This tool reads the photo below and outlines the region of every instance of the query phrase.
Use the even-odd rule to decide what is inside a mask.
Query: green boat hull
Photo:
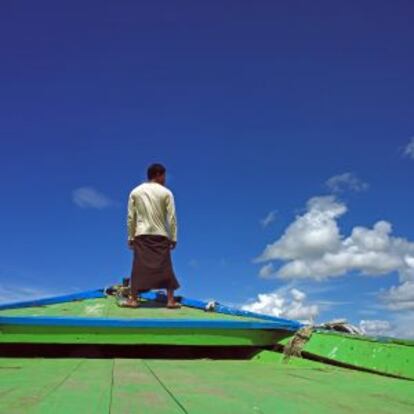
[[[11,414],[86,413],[190,413],[194,414],[227,413],[397,413],[414,412],[414,347],[412,342],[369,338],[315,330],[302,349],[302,358],[292,356],[287,359],[281,351],[295,336],[295,332],[277,328],[270,322],[252,317],[216,313],[185,307],[177,311],[168,310],[158,304],[144,303],[142,308],[135,310],[119,308],[114,297],[106,297],[37,306],[0,310],[0,351],[9,352],[9,357],[0,359],[0,411]],[[150,357],[136,357],[140,350],[150,351]],[[62,357],[57,351],[62,348],[72,357]],[[33,353],[29,359],[21,356],[27,351]],[[35,357],[38,350],[43,350],[42,358]]]
[[[280,332],[269,330],[248,330],[202,329],[171,329],[167,328],[159,329],[137,328],[101,328],[61,327],[30,327],[10,325],[2,328],[2,334],[0,338],[0,344],[10,343],[55,344],[72,344],[139,345],[169,345],[192,346],[241,346],[270,347],[287,335],[285,331]]]
[[[309,359],[319,360],[328,363],[351,367],[357,369],[363,369],[381,374],[395,376],[410,379],[414,379],[414,343],[411,341],[405,341],[388,338],[371,338],[332,332],[321,332],[316,331],[312,335],[310,339],[303,347],[302,352],[302,356]],[[284,338],[278,344],[285,346],[291,340]]]

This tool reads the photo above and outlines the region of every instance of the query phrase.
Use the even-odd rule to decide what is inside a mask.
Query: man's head
[[[161,164],[153,164],[148,168],[147,172],[148,180],[151,181],[156,182],[162,185],[165,185],[166,177],[166,171],[165,167]]]

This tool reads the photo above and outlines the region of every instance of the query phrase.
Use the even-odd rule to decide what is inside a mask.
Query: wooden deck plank
[[[250,361],[246,362],[232,361],[149,361],[150,366],[189,413],[266,413],[273,414],[277,412],[286,413],[372,413],[414,412],[414,387],[412,382],[387,378],[370,374],[340,369],[326,371],[317,369],[270,364]]]
[[[197,361],[125,360],[100,360],[30,359],[0,359],[0,413],[21,414],[57,413],[61,414],[104,413],[118,414],[133,413],[152,413],[163,414],[188,412],[192,414],[297,413],[374,413],[381,414],[414,412],[414,385],[412,381],[399,380],[366,373],[336,368],[320,369],[309,366],[292,366],[275,362],[243,361],[215,361],[201,360]],[[112,386],[112,396],[108,393]]]
[[[112,360],[58,359],[54,360],[34,359],[0,359],[0,370],[3,374],[7,372],[7,377],[2,375],[0,379],[0,412],[21,414],[76,413],[109,413],[112,379]]]
[[[112,376],[114,360],[96,360],[84,359],[79,365],[63,382],[29,411],[32,414],[78,413],[99,414],[110,412],[110,407],[112,384]]]
[[[63,382],[79,366],[82,361],[73,359],[59,360],[54,361],[38,359],[2,359],[0,361],[0,412],[11,414],[20,414],[27,413]]]
[[[154,414],[180,414],[184,413],[174,400],[165,390],[146,366],[145,362],[141,360],[116,359],[114,367],[114,378],[112,392],[112,396],[111,413],[134,414],[145,414],[149,413]]]

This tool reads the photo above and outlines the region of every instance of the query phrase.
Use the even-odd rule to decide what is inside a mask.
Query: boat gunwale
[[[290,325],[281,322],[261,321],[222,320],[188,319],[172,319],[158,318],[154,319],[144,318],[101,318],[79,317],[53,316],[44,317],[42,316],[0,316],[0,326],[5,325],[33,326],[76,327],[129,328],[190,329],[227,329],[232,330],[236,329],[255,330],[276,330],[295,331]]]

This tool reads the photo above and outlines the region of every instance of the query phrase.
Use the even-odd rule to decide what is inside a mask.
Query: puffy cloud
[[[262,278],[267,278],[272,277],[274,272],[274,268],[272,263],[269,263],[263,266],[262,267],[259,272],[259,276]]]
[[[390,316],[390,320],[360,320],[360,328],[366,335],[373,336],[388,336],[398,338],[403,338],[414,339],[414,311],[409,311],[407,312],[398,312]]]
[[[414,311],[410,311],[406,312],[398,313],[394,316],[393,321],[393,327],[391,335],[398,338],[409,338],[414,339]]]
[[[328,251],[332,251],[336,249],[340,239],[339,230],[335,219],[346,212],[346,207],[342,204],[336,202],[333,196],[311,198],[308,202],[308,212],[301,216],[297,217],[295,221],[288,227],[283,235],[279,240],[272,244],[267,246],[264,252],[258,259],[258,261],[265,261],[277,259],[288,260],[303,257],[314,257]]]
[[[260,222],[263,228],[265,228],[275,221],[277,212],[276,210],[272,210],[274,211],[270,211]]]
[[[386,336],[392,334],[392,326],[390,322],[386,320],[361,320],[359,326],[361,330],[365,335],[372,336]]]
[[[75,189],[72,193],[72,199],[75,204],[79,207],[84,208],[89,208],[102,209],[110,207],[115,205],[116,203],[102,193],[98,191],[92,187],[82,187]]]
[[[350,172],[347,172],[342,174],[336,175],[330,178],[326,181],[326,185],[331,191],[336,192],[342,192],[348,190],[354,191],[358,192],[365,191],[369,188],[369,184],[365,182],[358,178],[355,174]]]
[[[404,155],[410,157],[408,158],[414,159],[414,137],[412,137],[410,141],[407,145],[404,150]]]
[[[303,302],[306,298],[306,294],[303,292],[299,290],[294,288],[290,292],[294,300],[295,301],[299,302]]]
[[[306,294],[298,289],[289,289],[283,288],[271,293],[259,294],[256,301],[247,304],[242,307],[242,309],[254,312],[266,314],[284,318],[299,320],[306,322],[312,322],[319,315],[319,306],[315,304],[306,304]]]
[[[358,226],[354,228],[348,237],[343,237],[338,226],[337,219],[347,212],[347,206],[332,196],[324,196],[311,198],[307,204],[307,210],[303,215],[296,217],[293,223],[289,225],[280,239],[267,246],[257,261],[262,262],[281,260],[287,262],[271,274],[275,277],[288,279],[305,278],[321,279],[340,276],[352,271],[356,271],[366,275],[380,275],[398,271],[402,280],[414,280],[414,243],[401,238],[393,237],[391,224],[385,221],[380,221],[375,224],[372,229]]]
[[[390,310],[398,311],[405,310],[414,310],[414,281],[406,281],[400,285],[391,287],[389,290],[379,295],[382,300]]]

